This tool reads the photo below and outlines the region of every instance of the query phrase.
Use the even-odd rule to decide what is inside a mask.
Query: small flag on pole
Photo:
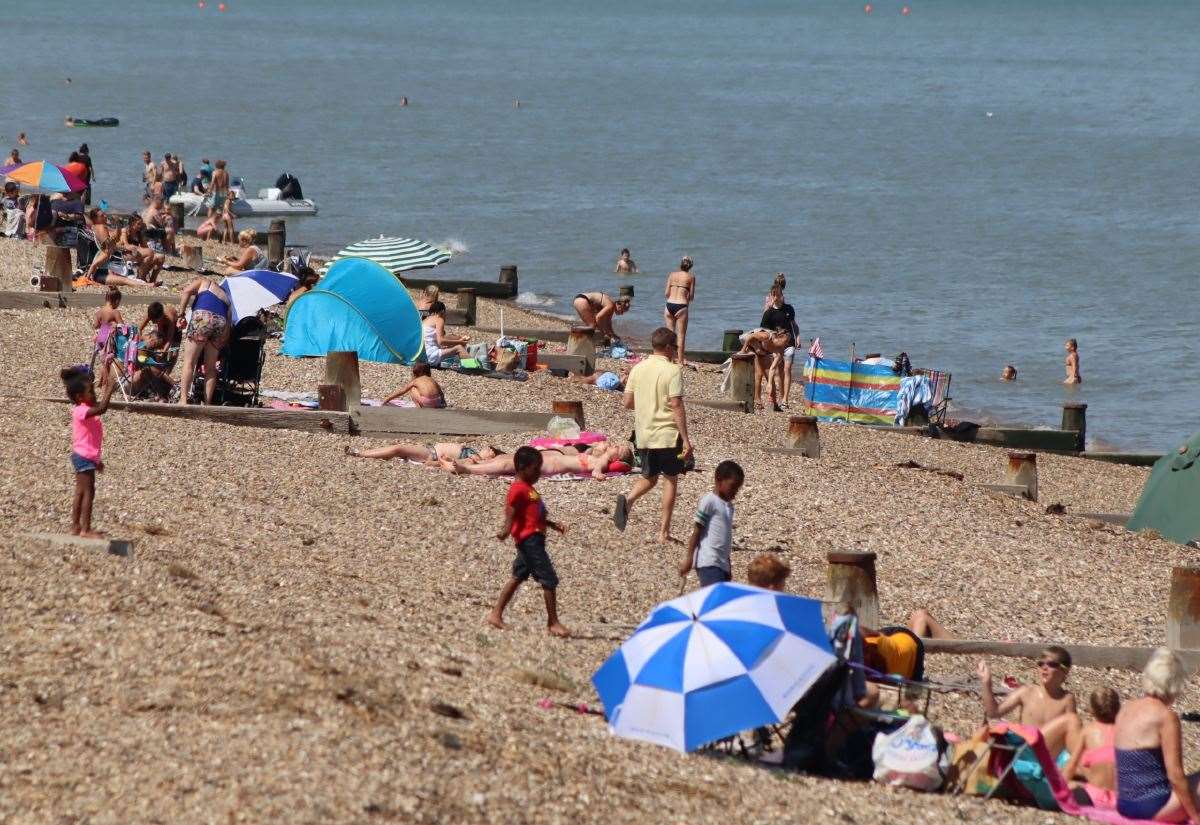
[[[817,359],[823,358],[823,349],[821,345],[819,337],[815,337],[812,341],[808,354]]]

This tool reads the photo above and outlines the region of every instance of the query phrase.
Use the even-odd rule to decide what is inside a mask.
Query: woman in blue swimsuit
[[[216,387],[218,354],[228,339],[230,319],[230,301],[224,290],[213,280],[206,277],[198,277],[182,289],[176,317],[184,318],[190,301],[192,313],[187,323],[183,356],[179,404],[187,404],[193,376],[199,356],[203,353],[205,369],[205,403],[211,405]]]
[[[1158,648],[1151,656],[1143,672],[1142,682],[1145,696],[1122,705],[1115,722],[1114,741],[1117,781],[1117,812],[1129,819],[1169,822],[1200,821],[1196,795],[1200,774],[1185,775],[1183,766],[1180,718],[1171,706],[1186,686],[1183,668],[1178,657],[1167,648]]]

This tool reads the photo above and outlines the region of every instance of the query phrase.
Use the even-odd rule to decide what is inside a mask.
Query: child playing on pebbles
[[[409,397],[418,407],[427,408],[445,408],[446,404],[442,388],[431,376],[431,370],[428,364],[423,362],[415,362],[412,367],[412,381],[383,400],[382,404],[386,407],[393,399]]]
[[[552,635],[565,638],[571,634],[558,620],[556,606],[557,575],[546,549],[546,528],[550,527],[562,534],[566,533],[566,526],[548,520],[546,507],[534,485],[541,475],[542,454],[532,447],[525,446],[518,449],[514,455],[516,478],[510,486],[506,500],[504,525],[496,536],[501,541],[511,535],[516,545],[517,552],[512,567],[512,576],[501,590],[497,603],[487,618],[489,625],[504,630],[503,613],[521,584],[531,576],[542,586],[547,614],[547,630]]]
[[[91,530],[91,516],[94,497],[96,472],[104,470],[101,458],[103,435],[103,425],[99,418],[107,409],[116,384],[110,381],[106,387],[103,399],[97,404],[92,372],[85,366],[81,365],[62,370],[60,375],[72,405],[72,447],[71,460],[76,479],[72,510],[71,534],[95,539],[102,535]]]
[[[735,462],[725,459],[715,469],[713,490],[700,500],[694,519],[694,524],[685,555],[679,566],[679,574],[686,579],[689,571],[695,568],[701,587],[732,580],[730,559],[734,510],[732,503],[744,482],[744,470]]]

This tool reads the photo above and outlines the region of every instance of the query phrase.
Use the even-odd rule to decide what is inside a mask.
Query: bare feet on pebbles
[[[494,628],[501,630],[505,630],[508,628],[500,616],[494,613],[489,613],[486,619],[487,624]]]
[[[571,634],[569,630],[566,627],[559,623],[549,624],[546,631],[551,635],[560,638],[569,638]]]

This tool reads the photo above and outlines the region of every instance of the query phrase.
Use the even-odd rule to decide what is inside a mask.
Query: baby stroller
[[[248,317],[239,322],[231,332],[230,339],[218,358],[218,378],[213,399],[214,404],[229,406],[259,406],[259,394],[262,370],[265,359],[265,344],[267,333],[264,324],[256,317]],[[204,368],[201,364],[196,371],[191,390],[192,398],[200,402],[204,397]]]

